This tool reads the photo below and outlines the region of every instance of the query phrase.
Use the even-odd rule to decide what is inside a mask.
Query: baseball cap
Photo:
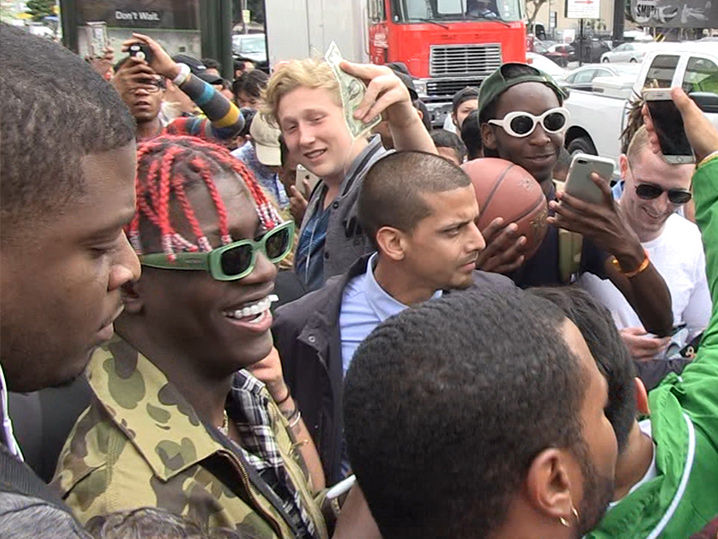
[[[412,102],[418,99],[418,93],[416,89],[412,78],[405,64],[401,62],[389,62],[391,63],[384,64],[391,69],[404,84],[408,89]]]
[[[521,63],[505,63],[498,68],[488,77],[483,81],[480,87],[479,98],[479,115],[489,105],[493,102],[504,92],[513,86],[527,82],[538,82],[547,86],[553,90],[557,97],[560,103],[569,96],[554,80],[550,75],[530,65]]]
[[[196,75],[204,81],[210,84],[215,85],[223,84],[224,80],[221,76],[205,71]]]
[[[269,124],[264,114],[256,113],[252,121],[249,132],[255,145],[255,148],[258,160],[265,166],[281,166],[281,155],[279,138],[281,133],[279,129]]]
[[[452,98],[452,110],[455,112],[462,103],[469,100],[476,99],[478,100],[479,94],[479,88],[474,86],[467,86],[462,89],[456,92]]]
[[[202,72],[206,71],[206,66],[198,59],[192,56],[185,54],[181,53],[173,56],[172,59],[177,63],[182,63],[187,64],[193,75],[198,75]]]

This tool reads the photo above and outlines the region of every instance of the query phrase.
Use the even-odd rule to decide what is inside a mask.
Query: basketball
[[[527,242],[523,250],[526,261],[534,255],[544,238],[547,230],[546,218],[548,213],[547,201],[539,184],[525,169],[510,162],[499,158],[482,158],[469,161],[461,166],[472,181],[480,211],[478,226],[483,231],[496,217],[503,217],[505,224],[515,222],[518,226],[518,233],[527,237]]]

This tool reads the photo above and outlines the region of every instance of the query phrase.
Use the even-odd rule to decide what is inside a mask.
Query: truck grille
[[[472,86],[479,87],[483,79],[474,78],[476,79],[435,79],[427,81],[427,95],[432,96],[451,96],[460,90],[467,86]]]
[[[501,43],[493,44],[438,45],[431,46],[430,53],[430,77],[471,76],[483,78],[500,66],[502,61]]]

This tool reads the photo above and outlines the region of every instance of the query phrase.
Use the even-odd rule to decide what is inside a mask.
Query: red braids
[[[243,181],[256,205],[258,217],[265,228],[272,228],[282,220],[268,201],[252,174],[242,162],[232,157],[224,147],[194,137],[166,135],[141,143],[138,148],[137,174],[135,182],[137,203],[136,212],[127,230],[131,243],[137,252],[141,254],[140,222],[144,219],[157,228],[160,233],[163,251],[173,260],[175,251],[210,251],[212,247],[200,225],[185,190],[186,184],[199,180],[206,186],[215,207],[222,244],[230,243],[232,239],[229,232],[227,211],[214,182],[214,176],[219,172],[236,174]],[[185,238],[176,231],[171,221],[170,203],[173,199],[177,201],[195,237],[193,242]]]

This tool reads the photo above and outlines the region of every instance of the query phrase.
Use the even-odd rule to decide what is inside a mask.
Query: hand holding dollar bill
[[[340,91],[345,121],[348,128],[353,138],[357,138],[366,134],[381,121],[381,117],[377,116],[366,122],[355,118],[354,113],[357,109],[362,101],[366,92],[366,86],[362,80],[347,73],[340,68],[340,64],[343,60],[339,49],[335,42],[332,42],[329,47],[325,55],[325,61],[329,64],[339,84]]]

